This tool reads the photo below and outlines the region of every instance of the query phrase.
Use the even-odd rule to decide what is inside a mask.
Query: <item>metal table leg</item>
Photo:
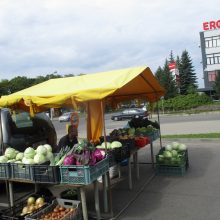
[[[94,182],[94,187],[95,201],[95,207],[97,219],[100,220],[101,219],[100,212],[99,199],[99,195],[98,182],[96,179]]]
[[[13,187],[13,182],[11,181],[9,181],[8,185],[9,183],[9,192],[10,206],[11,208],[14,204],[14,200]]]
[[[85,189],[84,187],[80,187],[80,193],[82,206],[83,218],[84,220],[88,220],[88,215],[86,202]]]
[[[132,180],[131,167],[131,162],[129,157],[128,159],[128,168],[129,182],[129,188],[131,191],[132,187]]]
[[[136,162],[136,177],[138,180],[140,176],[139,173],[139,168],[138,155],[138,151],[135,152]]]
[[[154,159],[153,146],[153,142],[151,141],[150,143],[151,155],[152,168],[154,168]]]
[[[107,174],[103,174],[105,175],[102,175],[103,189],[103,193],[104,207],[104,212],[107,213],[108,211],[108,203],[107,188]]]
[[[110,173],[108,172],[106,173],[107,177],[107,181],[108,191],[109,205],[109,209],[111,217],[113,217],[113,213],[112,198],[111,186],[110,177]]]

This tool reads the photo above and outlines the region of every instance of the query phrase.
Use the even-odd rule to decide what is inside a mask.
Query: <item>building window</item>
[[[212,72],[208,72],[208,81],[212,82],[216,80],[216,75],[217,75],[215,71],[210,71]]]
[[[220,35],[216,35],[218,36],[214,36],[205,38],[205,47],[207,48],[220,47]]]
[[[220,64],[220,53],[215,53],[213,54],[208,54],[206,55],[207,65],[218,64]]]

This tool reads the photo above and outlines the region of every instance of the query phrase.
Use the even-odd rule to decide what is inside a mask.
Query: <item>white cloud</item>
[[[201,52],[198,47],[199,41],[199,32],[202,31],[202,21],[219,20],[218,1],[216,0],[205,1],[193,0],[178,1],[174,0],[155,0],[152,2],[144,0],[126,0],[116,1],[98,0],[94,1],[84,0],[79,1],[61,0],[35,0],[37,1],[25,0],[14,1],[12,0],[0,0],[0,68],[1,78],[12,78],[18,75],[25,75],[29,77],[44,74],[49,74],[57,70],[59,74],[75,73],[75,74],[109,70],[133,66],[148,65],[154,72],[159,65],[163,65],[171,50],[173,50],[174,55],[181,55],[182,51],[186,49],[192,58],[199,81],[200,86],[203,86],[201,59]]]

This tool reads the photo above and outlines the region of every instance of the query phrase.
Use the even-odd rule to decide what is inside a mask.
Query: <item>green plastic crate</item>
[[[8,163],[0,163],[0,179],[2,180],[11,178],[10,177],[10,164]]]
[[[186,173],[187,167],[186,162],[184,163],[179,166],[172,166],[162,165],[156,164],[156,174],[159,175],[173,175],[182,176]]]
[[[11,178],[14,179],[22,179],[27,180],[34,181],[32,169],[32,165],[23,164],[19,163],[12,163],[10,164],[11,170]]]
[[[83,166],[79,165],[79,166],[74,165],[66,166],[60,166],[60,171],[61,183],[76,184],[83,185],[87,185],[91,183],[95,180],[100,176],[106,173],[109,169],[109,159],[107,156],[106,158],[99,162],[93,166]]]

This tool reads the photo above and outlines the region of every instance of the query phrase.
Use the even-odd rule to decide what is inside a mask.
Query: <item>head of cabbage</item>
[[[33,159],[36,153],[34,149],[32,147],[28,147],[24,152],[24,157],[28,159]]]
[[[5,156],[9,159],[15,159],[16,155],[16,150],[13,148],[10,147],[6,149],[5,152]]]

